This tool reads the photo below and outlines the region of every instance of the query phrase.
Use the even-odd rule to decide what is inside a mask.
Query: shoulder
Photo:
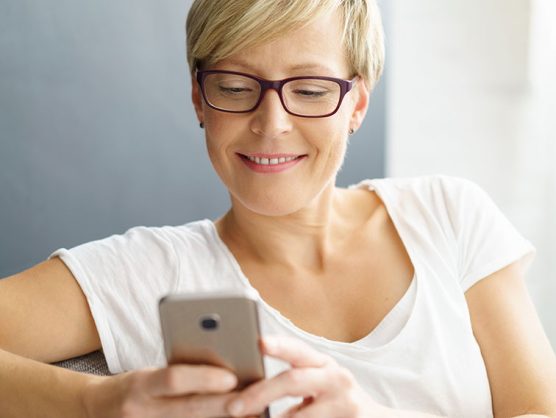
[[[482,190],[476,183],[468,179],[461,177],[437,174],[428,175],[409,177],[388,177],[384,178],[363,180],[354,187],[375,186],[388,192],[395,192],[407,194],[415,194],[431,196],[446,194],[447,198],[466,192],[476,192]]]
[[[390,212],[396,212],[403,216],[416,216],[420,214],[428,217],[432,216],[438,218],[458,218],[462,208],[468,209],[481,206],[490,200],[482,188],[474,182],[462,177],[436,174],[412,177],[393,177],[365,180],[352,187],[363,188],[368,188],[375,191],[387,207]]]
[[[97,240],[85,243],[71,249],[71,254],[106,259],[111,257],[118,258],[127,258],[155,260],[155,259],[166,260],[178,254],[190,254],[205,250],[214,246],[214,238],[211,234],[211,221],[205,220],[177,226],[135,226],[122,233],[113,235]]]
[[[173,241],[179,241],[193,243],[205,243],[213,241],[213,231],[212,222],[206,219],[179,225],[169,225],[153,227],[136,227],[129,230],[125,233],[138,234],[153,237],[158,237]]]
[[[202,220],[175,226],[171,225],[149,227],[145,226],[140,226],[134,227],[126,231],[120,238],[132,245],[146,246],[150,247],[154,246],[162,248],[171,249],[178,253],[185,251],[190,254],[196,250],[200,251],[215,246],[215,239],[211,220]]]
[[[391,212],[407,219],[412,219],[424,225],[438,226],[446,233],[463,245],[473,238],[499,230],[509,231],[513,229],[510,223],[498,206],[485,190],[475,182],[465,178],[439,174],[408,178],[391,178],[379,179],[376,185],[377,191],[387,201]]]
[[[210,220],[202,220],[179,225],[149,226],[135,226],[126,230],[123,234],[116,234],[109,238],[123,237],[146,241],[159,239],[172,240],[200,240],[207,239],[210,234]]]
[[[470,240],[485,233],[490,233],[493,225],[501,225],[502,229],[509,229],[508,223],[501,212],[483,189],[474,182],[466,178],[436,174],[416,177],[396,177],[368,180],[359,183],[356,187],[366,187],[375,191],[382,201],[389,215],[400,230],[411,231],[410,235],[433,242],[437,245],[445,245],[450,252],[455,253],[459,252],[456,247],[466,248]]]

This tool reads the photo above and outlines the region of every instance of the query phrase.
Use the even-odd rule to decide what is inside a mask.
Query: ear
[[[191,96],[193,105],[199,122],[204,122],[203,100],[199,85],[194,74],[191,77],[191,83],[192,89]]]
[[[361,78],[359,78],[356,83],[353,93],[355,104],[350,120],[350,128],[357,130],[359,129],[365,117],[369,105],[370,93],[370,89],[366,82]]]

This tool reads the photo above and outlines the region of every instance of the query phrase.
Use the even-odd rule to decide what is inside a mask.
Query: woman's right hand
[[[236,376],[225,369],[210,366],[181,364],[160,368],[151,368],[129,372],[109,377],[94,377],[84,391],[83,396],[85,407],[90,418],[175,418],[208,418],[228,416],[226,405],[237,394],[231,391],[237,386]]]

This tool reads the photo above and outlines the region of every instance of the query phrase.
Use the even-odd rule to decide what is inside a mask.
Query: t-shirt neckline
[[[375,191],[383,202],[386,209],[395,227],[413,266],[414,272],[410,285],[402,297],[396,304],[368,334],[353,342],[346,342],[330,339],[310,333],[297,326],[277,309],[267,303],[249,281],[234,255],[220,237],[213,221],[209,219],[204,220],[214,241],[223,254],[235,273],[242,286],[246,288],[259,302],[261,307],[271,316],[288,329],[301,338],[319,345],[320,344],[337,349],[364,352],[376,351],[390,346],[406,332],[415,315],[420,293],[420,281],[416,278],[420,275],[417,273],[418,267],[410,250],[406,245],[403,235],[400,231],[397,215],[390,210],[388,200],[385,196],[386,192],[376,186],[378,181],[368,179],[348,188],[364,188]],[[371,339],[373,335],[405,300],[414,291],[414,302],[408,319],[397,334],[384,344],[374,347],[367,347],[361,344],[366,340]]]

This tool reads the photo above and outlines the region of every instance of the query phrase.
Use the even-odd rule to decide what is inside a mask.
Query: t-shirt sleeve
[[[482,279],[512,263],[519,260],[523,273],[527,270],[533,259],[536,251],[534,247],[512,224],[483,189],[476,184],[466,179],[445,177],[443,179],[448,213],[452,226],[456,242],[459,278],[460,284],[464,292]]]
[[[87,243],[71,249],[58,249],[50,257],[59,257],[70,269],[85,295],[97,328],[110,372],[115,373],[148,366],[159,366],[163,364],[152,364],[154,358],[163,363],[164,356],[160,330],[158,311],[158,299],[177,287],[179,265],[174,246],[163,228],[136,227],[129,230],[124,235],[116,235],[100,240]]]

